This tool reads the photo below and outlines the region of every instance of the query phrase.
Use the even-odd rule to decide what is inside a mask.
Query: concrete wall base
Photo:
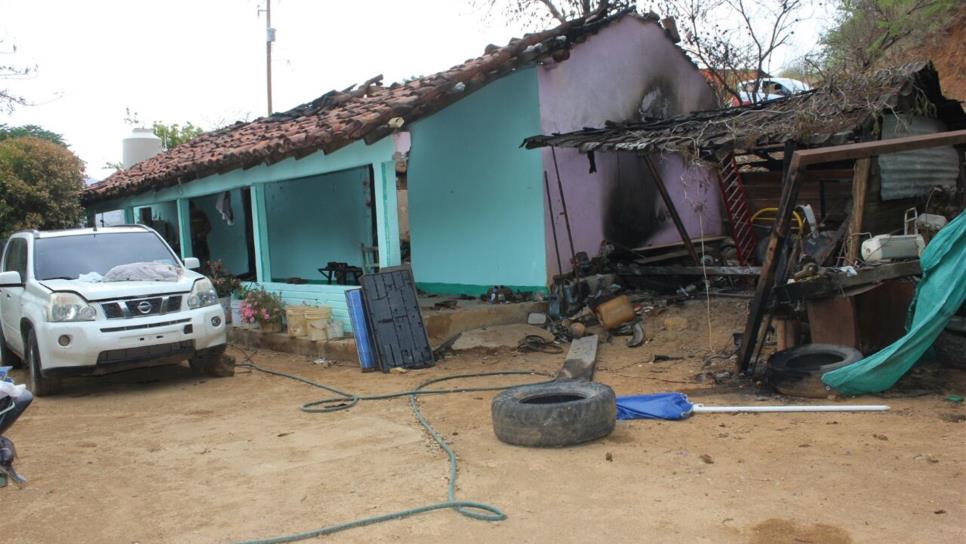
[[[547,312],[547,302],[525,302],[509,304],[481,304],[449,310],[422,310],[423,317],[431,345],[435,348],[458,333],[480,328],[493,326],[526,323],[529,313]]]
[[[431,345],[434,349],[450,338],[461,332],[493,326],[527,323],[528,314],[536,312],[546,312],[548,305],[544,302],[528,302],[522,303],[489,305],[484,303],[450,310],[421,310]],[[257,330],[235,327],[230,327],[229,332],[229,343],[247,349],[265,349],[315,358],[322,357],[337,361],[358,362],[358,356],[354,337],[350,337],[320,342],[304,338],[293,338],[284,333],[263,333]]]
[[[295,354],[313,358],[325,357],[330,360],[352,362],[358,361],[355,340],[351,337],[336,339],[321,342],[308,339],[291,337],[284,333],[263,333],[257,330],[233,327],[229,328],[229,343],[245,349],[266,349],[279,352]]]

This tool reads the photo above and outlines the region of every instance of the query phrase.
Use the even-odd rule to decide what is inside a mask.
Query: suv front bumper
[[[186,311],[142,318],[59,323],[47,322],[35,324],[38,346],[44,371],[77,371],[93,373],[104,373],[185,360],[195,351],[223,345],[227,342],[227,337],[224,311],[220,304]]]

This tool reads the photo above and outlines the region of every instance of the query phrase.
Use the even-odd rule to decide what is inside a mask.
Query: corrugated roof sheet
[[[114,174],[84,191],[82,201],[86,205],[106,200],[183,183],[211,175],[262,164],[270,164],[292,157],[300,158],[319,150],[329,154],[360,138],[371,144],[392,132],[389,120],[398,117],[409,123],[439,110],[493,81],[517,69],[550,59],[560,62],[568,59],[570,49],[601,29],[626,16],[634,17],[640,21],[657,24],[658,17],[652,14],[638,15],[629,9],[606,17],[593,16],[568,22],[553,29],[512,40],[504,47],[488,46],[483,55],[439,73],[384,87],[379,76],[359,86],[327,93],[317,99],[287,111],[204,134],[173,149]]]
[[[919,62],[881,71],[871,76],[836,82],[809,92],[758,104],[695,113],[668,119],[625,124],[608,124],[605,128],[586,129],[569,133],[528,137],[523,144],[527,149],[546,146],[571,147],[587,152],[598,150],[651,152],[666,151],[692,153],[740,150],[782,143],[791,139],[813,145],[831,145],[855,139],[883,111],[903,108],[920,97],[931,104],[937,117],[945,119],[950,129],[962,128],[966,123],[961,104],[942,97],[938,76],[931,62]]]
[[[926,196],[934,187],[955,188],[960,168],[960,154],[951,146],[946,146],[886,154],[878,157],[881,183],[881,199],[890,200]],[[903,116],[886,116],[883,121],[882,135],[883,139],[905,136],[936,133],[944,131],[948,128],[938,120],[916,116],[901,115]]]

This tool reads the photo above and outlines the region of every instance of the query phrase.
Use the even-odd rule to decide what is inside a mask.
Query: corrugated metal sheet
[[[889,200],[925,196],[932,187],[939,186],[954,189],[959,172],[959,159],[956,150],[952,146],[927,148],[919,150],[883,155],[878,158],[881,180],[881,200]],[[905,136],[936,133],[947,130],[941,121],[924,117],[900,116],[885,114],[883,122],[882,139]]]

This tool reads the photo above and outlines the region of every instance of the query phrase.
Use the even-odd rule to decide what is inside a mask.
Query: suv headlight
[[[50,298],[48,309],[48,320],[54,322],[63,322],[92,321],[96,319],[96,309],[76,293],[53,293]]]
[[[201,307],[210,306],[218,304],[218,299],[217,294],[210,280],[206,278],[202,278],[194,283],[192,290],[187,299],[187,304],[190,309],[196,309]]]

